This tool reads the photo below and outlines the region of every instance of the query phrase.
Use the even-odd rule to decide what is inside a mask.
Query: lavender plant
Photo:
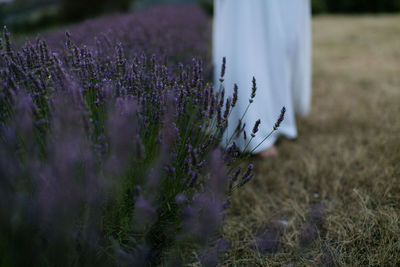
[[[149,13],[136,15],[132,18],[122,17],[122,28],[97,39],[94,45],[85,45],[88,34],[82,34],[93,25],[93,33],[107,21],[87,22],[79,29],[65,35],[63,48],[54,43],[54,39],[29,41],[20,49],[14,48],[5,26],[0,44],[0,266],[36,265],[90,265],[112,266],[119,265],[148,266],[164,264],[175,265],[187,261],[183,256],[188,249],[216,252],[215,257],[199,259],[209,266],[215,264],[224,241],[219,238],[224,210],[229,206],[230,193],[247,183],[252,177],[252,164],[244,171],[237,167],[242,158],[234,142],[224,148],[220,147],[222,134],[226,128],[230,111],[235,105],[238,96],[226,99],[223,90],[216,90],[204,80],[203,60],[194,58],[187,63],[188,56],[194,51],[203,52],[193,35],[177,35],[178,29],[183,30],[195,19],[186,11],[199,11],[190,6],[182,8],[158,8],[147,11],[156,17],[147,26]],[[128,26],[132,21],[145,25],[130,33]],[[199,20],[192,27],[207,27],[207,20]],[[245,128],[239,125],[234,135],[240,136]],[[161,31],[173,29],[171,33],[156,38]],[[116,27],[119,22],[112,22],[109,27]],[[189,43],[181,44],[183,38]],[[172,65],[179,60],[184,63]]]
[[[186,65],[191,63],[193,57],[200,58],[205,62],[210,62],[210,47],[211,27],[209,19],[197,5],[189,5],[157,6],[134,13],[130,14],[116,14],[85,21],[83,23],[69,26],[67,30],[73,36],[75,44],[79,46],[85,45],[92,50],[97,50],[101,48],[98,52],[104,54],[104,60],[106,61],[109,54],[113,52],[116,43],[121,43],[123,47],[125,56],[129,58],[135,55],[139,56],[144,52],[147,56],[155,55],[159,61],[170,68],[174,68],[180,62]],[[64,40],[65,30],[55,31],[43,35],[47,42],[48,46],[61,54],[64,50]],[[206,75],[210,75],[210,63],[203,66]]]

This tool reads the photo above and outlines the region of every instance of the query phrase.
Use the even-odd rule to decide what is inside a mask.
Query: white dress
[[[257,89],[256,96],[244,119],[248,140],[256,120],[261,119],[259,131],[246,150],[257,153],[270,147],[280,134],[290,138],[295,138],[297,134],[295,114],[305,115],[308,113],[311,95],[311,27],[310,0],[214,0],[213,49],[213,57],[215,84],[218,89],[222,58],[226,57],[227,62],[224,85],[227,97],[232,95],[235,82],[239,86],[238,102],[230,117],[227,130],[224,135],[224,144],[234,131],[238,121],[246,109],[251,92],[251,82],[254,75],[257,82]],[[256,147],[272,129],[284,105],[286,109],[285,118],[278,130],[260,146]],[[241,137],[236,140],[237,145],[243,150],[247,143]]]

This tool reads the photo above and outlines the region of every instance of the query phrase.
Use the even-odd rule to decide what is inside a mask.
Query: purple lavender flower
[[[256,95],[257,86],[256,85],[256,81],[255,77],[253,77],[252,82],[252,87],[251,96],[249,100],[250,103],[253,103],[254,99]]]
[[[278,228],[274,227],[272,227],[267,229],[263,232],[257,235],[256,239],[252,245],[252,248],[262,253],[276,253],[278,250],[280,243],[280,232],[281,232]]]
[[[228,209],[231,203],[230,197],[228,197],[228,199],[224,202],[222,206],[222,210],[224,210]]]
[[[324,223],[325,219],[325,211],[323,206],[321,205],[314,205],[311,210],[310,214],[308,216],[308,221],[304,227],[300,235],[300,244],[303,246],[308,246],[318,237],[319,233],[319,231],[322,227]]]
[[[254,138],[256,133],[258,132],[259,126],[261,122],[261,121],[262,120],[258,119],[255,124],[253,129],[252,132],[251,136]]]
[[[178,205],[182,205],[187,203],[188,200],[186,196],[182,194],[178,194],[177,196],[176,194],[175,200]]]
[[[238,179],[238,177],[241,171],[241,169],[242,168],[238,167],[232,177],[232,181],[236,182]]]
[[[136,226],[140,228],[145,228],[151,226],[152,223],[155,223],[156,218],[157,220],[157,215],[156,211],[152,202],[147,200],[140,196],[136,199],[135,206],[135,216],[137,225]]]
[[[318,231],[317,227],[313,224],[307,224],[303,229],[301,232],[299,240],[300,240],[300,244],[303,246],[309,246],[318,236]]]
[[[239,184],[239,186],[242,186],[249,182],[252,178],[254,174],[253,173],[253,164],[249,164],[247,169],[245,173],[242,176],[241,180]]]
[[[220,77],[220,82],[222,83],[224,80],[225,73],[226,67],[226,58],[224,57],[223,56],[222,63]]]
[[[238,88],[237,84],[234,84],[234,91],[232,99],[232,108],[235,107],[238,99]]]
[[[218,106],[222,108],[224,104],[225,94],[225,90],[223,87],[222,90],[220,92],[219,98],[219,102]]]
[[[168,166],[164,167],[164,169],[168,175],[172,177],[175,173],[175,168],[171,166]]]
[[[281,110],[280,116],[279,117],[273,128],[275,130],[277,130],[279,127],[281,123],[284,119],[285,111],[286,113],[286,109],[284,106]]]
[[[232,101],[228,98],[226,100],[224,115],[223,116],[225,120],[228,118],[231,106],[230,102]]]
[[[8,31],[6,26],[4,26],[3,29],[3,35],[5,42],[5,47],[7,55],[11,58],[13,58],[12,50],[11,48],[10,37],[10,33]]]

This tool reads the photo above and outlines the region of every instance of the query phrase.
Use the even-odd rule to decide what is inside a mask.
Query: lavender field
[[[246,154],[240,154],[233,141],[224,148],[219,145],[230,111],[235,105],[238,96],[225,96],[223,86],[216,89],[204,78],[211,70],[209,63],[210,22],[200,8],[192,5],[152,8],[136,14],[106,17],[89,21],[37,38],[29,38],[25,44],[14,43],[9,31],[4,27],[0,50],[0,103],[0,149],[0,266],[134,266],[179,265],[197,261],[208,266],[214,266],[228,246],[221,234],[223,216],[230,203],[230,195],[250,181],[253,175],[252,165],[242,166]],[[241,135],[245,128],[238,124],[236,135]]]
[[[223,87],[211,84],[211,19],[196,5],[152,7],[136,13],[104,16],[29,38],[24,42],[5,27],[0,38],[0,266],[395,266],[400,262],[399,219],[399,121],[396,117],[399,111],[399,17],[319,17],[314,20],[314,90],[312,111],[309,117],[299,119],[299,139],[294,141],[282,140],[278,142],[279,156],[271,159],[259,159],[239,152],[234,141],[223,147],[220,141],[231,111],[235,106],[238,95],[226,96]],[[244,126],[238,122],[234,136],[257,134],[259,124]],[[257,94],[255,79],[245,90],[249,91],[249,105]],[[222,86],[225,66],[221,58],[221,76]],[[275,126],[279,127],[284,115],[284,109]]]

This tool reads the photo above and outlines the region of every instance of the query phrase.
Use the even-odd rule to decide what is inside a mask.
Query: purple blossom
[[[256,95],[257,85],[256,86],[256,81],[255,77],[253,77],[252,82],[252,87],[251,96],[249,100],[250,103],[253,103],[254,99]]]
[[[315,224],[307,224],[303,229],[301,232],[299,240],[300,240],[300,244],[303,246],[309,246],[318,236],[318,230]]]
[[[245,173],[242,176],[241,180],[239,184],[239,186],[242,186],[247,183],[251,180],[254,174],[253,173],[253,164],[249,164],[247,169]]]
[[[311,210],[310,214],[308,216],[308,220],[306,224],[301,232],[299,240],[300,240],[300,244],[303,246],[308,246],[317,238],[322,227],[324,223],[326,214],[323,205],[314,205]]]
[[[280,243],[280,238],[281,230],[275,227],[271,227],[256,235],[256,239],[252,245],[252,248],[262,253],[276,253],[278,250]]]
[[[253,129],[252,132],[251,136],[254,138],[256,133],[258,132],[259,126],[261,122],[261,121],[262,120],[258,119],[255,124]]]
[[[234,181],[237,181],[238,179],[238,177],[241,171],[241,169],[242,168],[238,167],[232,177],[233,182]]]
[[[222,210],[224,210],[228,209],[231,203],[229,196],[228,198],[224,203],[223,201]]]
[[[275,124],[273,129],[276,130],[278,129],[281,123],[284,119],[285,111],[286,113],[286,109],[284,106],[281,110],[280,116],[279,117],[276,123]]]
[[[137,225],[136,226],[140,228],[146,228],[152,225],[153,222],[154,224],[157,218],[157,214],[156,211],[152,202],[140,196],[139,196],[135,202],[135,216]]]
[[[228,118],[231,106],[231,101],[228,97],[226,100],[225,109],[223,117],[226,121],[227,119]]]
[[[224,57],[223,56],[221,68],[220,79],[221,84],[224,80],[225,73],[226,67],[226,58]]]
[[[178,194],[175,198],[175,200],[178,205],[182,205],[187,203],[188,200],[186,196],[182,194]]]
[[[237,84],[234,84],[234,91],[232,99],[232,108],[235,107],[238,99],[238,88]]]

